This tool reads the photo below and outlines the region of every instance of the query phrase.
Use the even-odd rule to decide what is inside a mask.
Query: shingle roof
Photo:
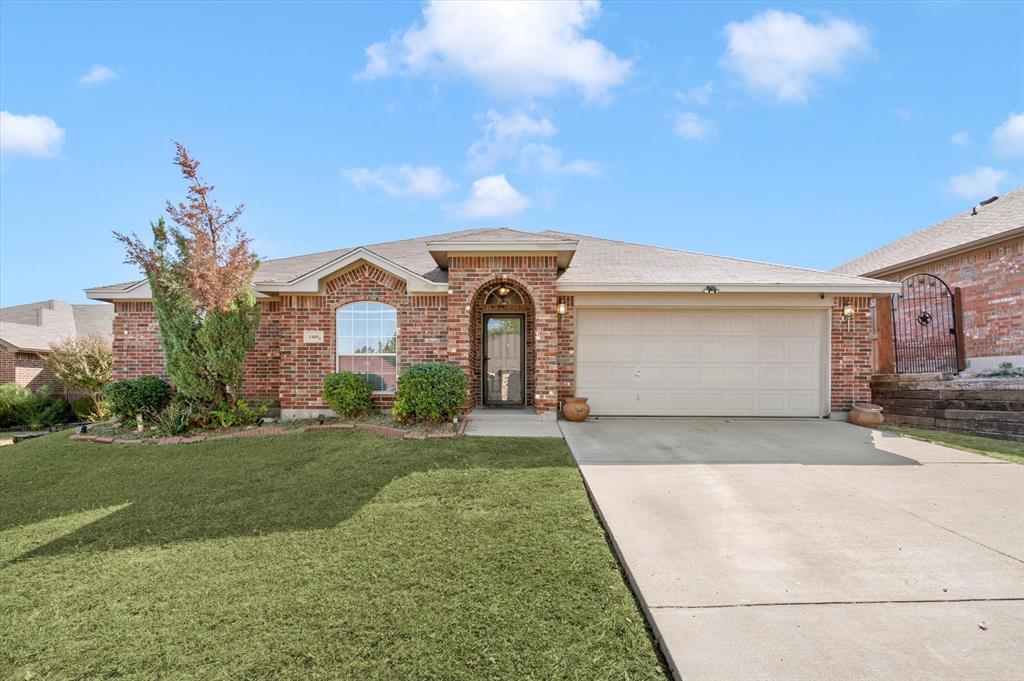
[[[678,284],[814,284],[853,285],[870,283],[862,278],[821,271],[645,245],[616,241],[569,233],[547,231],[542,234],[578,240],[577,250],[571,265],[559,279],[559,284],[633,284],[637,285]]]
[[[114,310],[113,305],[101,304],[73,305],[59,300],[48,300],[23,305],[0,308],[0,341],[19,350],[28,351],[46,351],[50,344],[69,337],[75,337],[91,333],[97,333],[111,341]]]
[[[630,243],[549,230],[536,233],[500,228],[459,231],[368,245],[362,248],[438,284],[447,282],[447,272],[438,267],[427,248],[427,242],[449,241],[453,243],[481,241],[493,242],[540,241],[564,242],[570,240],[578,242],[573,260],[558,280],[560,284],[659,285],[749,284],[754,285],[786,284],[799,285],[867,285],[878,282],[848,275]],[[255,276],[256,288],[262,283],[275,284],[291,282],[352,252],[357,248],[342,248],[311,254],[265,261],[260,266]]]
[[[868,275],[884,271],[905,263],[922,259],[934,254],[938,256],[1011,231],[1024,228],[1024,186],[1005,194],[992,203],[976,207],[976,215],[970,210],[932,226],[913,233],[834,268],[833,272],[857,275]]]

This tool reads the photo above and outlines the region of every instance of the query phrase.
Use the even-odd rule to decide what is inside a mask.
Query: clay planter
[[[881,406],[868,403],[855,403],[849,414],[849,422],[861,426],[871,428],[877,427],[882,423],[884,419]]]
[[[590,407],[587,403],[588,398],[579,397],[565,398],[562,410],[563,414],[569,421],[578,422],[584,421],[590,413]]]

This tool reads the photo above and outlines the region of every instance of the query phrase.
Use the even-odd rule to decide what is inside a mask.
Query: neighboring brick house
[[[1003,361],[1024,366],[1024,188],[1019,188],[1000,197],[994,197],[967,211],[947,220],[904,237],[835,268],[834,272],[898,282],[919,272],[940,277],[950,288],[961,288],[964,344],[968,371],[976,372],[993,368]],[[890,338],[878,342],[891,342]]]
[[[53,393],[66,394],[65,388],[58,383],[46,368],[45,360],[50,344],[71,337],[95,333],[110,341],[114,316],[114,306],[105,304],[74,305],[58,300],[49,300],[23,305],[0,308],[0,384],[13,383],[35,390],[47,386]]]
[[[263,310],[256,345],[249,358],[244,394],[278,401],[286,419],[327,413],[320,391],[324,375],[342,368],[364,374],[374,385],[379,406],[391,403],[397,376],[410,364],[437,361],[458,365],[469,379],[469,409],[482,405],[526,405],[551,416],[567,396],[588,396],[595,415],[824,416],[870,398],[872,297],[898,290],[890,282],[553,232],[529,233],[507,229],[476,229],[267,261],[256,271],[254,287]],[[120,378],[163,372],[163,360],[148,283],[144,281],[87,289],[88,297],[113,303],[115,374]]]

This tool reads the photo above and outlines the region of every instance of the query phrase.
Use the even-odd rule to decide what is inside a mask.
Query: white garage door
[[[589,398],[594,415],[814,416],[822,416],[822,360],[826,317],[822,310],[623,309],[583,308],[577,309],[577,395]]]

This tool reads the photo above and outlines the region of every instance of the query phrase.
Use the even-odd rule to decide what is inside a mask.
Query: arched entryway
[[[475,406],[525,406],[533,404],[535,355],[534,342],[534,302],[526,286],[509,278],[502,278],[481,286],[477,291],[471,304],[470,360],[470,403]]]

